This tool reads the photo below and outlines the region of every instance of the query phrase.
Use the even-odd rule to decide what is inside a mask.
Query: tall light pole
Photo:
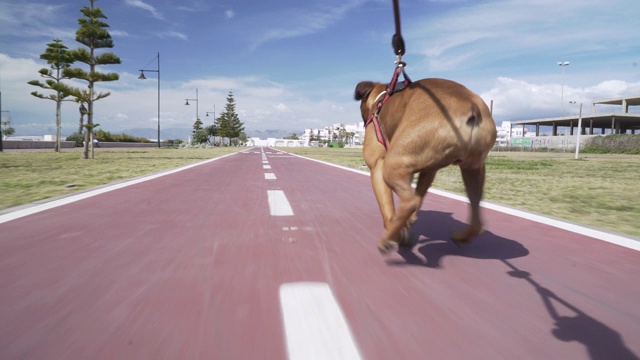
[[[562,67],[562,77],[561,96],[561,116],[563,116],[563,105],[564,103],[563,98],[564,78],[565,71],[565,67],[570,65],[570,62],[568,61],[560,62],[560,61],[556,63],[561,67]]]
[[[160,141],[161,143],[160,136],[160,55],[158,51],[157,56],[157,70],[144,70],[146,69],[139,70],[141,73],[138,79],[143,80],[147,79],[144,74],[144,71],[152,72],[156,72],[158,75],[158,83],[157,98],[158,96],[157,103],[157,140],[158,148],[160,148]]]
[[[198,104],[198,90],[196,87],[196,98],[194,99],[184,99],[186,100],[185,105],[190,105],[189,102],[191,100],[196,102],[196,121],[200,120],[199,119]]]

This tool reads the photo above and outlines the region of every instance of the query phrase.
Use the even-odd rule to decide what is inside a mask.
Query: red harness
[[[365,129],[369,124],[373,123],[378,141],[388,150],[388,143],[383,134],[379,121],[379,114],[383,105],[394,93],[402,90],[412,82],[406,74],[404,67],[406,63],[399,61],[391,81],[386,88],[384,97],[377,102],[376,109],[366,121],[365,124]],[[404,80],[399,87],[397,83],[400,73],[402,73]]]

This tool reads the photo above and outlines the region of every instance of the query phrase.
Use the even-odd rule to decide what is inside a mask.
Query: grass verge
[[[83,160],[81,150],[74,149],[56,153],[52,151],[8,151],[0,153],[0,188],[2,192],[0,199],[0,210],[34,202],[53,197],[65,195],[103,185],[179,167],[241,150],[240,148],[226,147],[209,149],[187,149],[155,148],[133,149],[100,149],[95,151],[95,160]]]
[[[575,222],[594,227],[640,237],[640,193],[637,189],[637,179],[640,179],[640,155],[599,155],[595,154],[581,155],[579,160],[575,160],[573,153],[547,153],[493,152],[488,159],[484,200]],[[362,157],[362,149],[300,148],[286,148],[289,152],[357,169],[368,171]],[[432,187],[465,195],[464,188],[458,167],[450,166],[439,171]]]

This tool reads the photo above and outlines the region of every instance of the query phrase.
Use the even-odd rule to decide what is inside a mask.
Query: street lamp
[[[196,102],[196,121],[199,120],[198,103],[198,90],[196,87],[196,98],[194,99],[186,99],[185,105],[190,105],[189,102],[191,100]]]
[[[206,116],[208,117],[210,113],[213,113],[214,120],[215,118],[215,110],[216,112],[215,107],[215,103],[214,105],[214,111],[212,112],[206,112]]]
[[[139,70],[141,73],[138,79],[143,80],[147,79],[144,74],[145,71],[150,72],[156,72],[158,75],[158,83],[157,98],[158,96],[157,105],[157,140],[158,148],[160,148],[160,111],[160,55],[158,51],[156,58],[157,58],[157,70],[149,70],[143,69]]]
[[[561,67],[562,67],[562,78],[561,97],[561,117],[563,114],[563,95],[564,81],[565,67],[570,65],[570,62],[568,61],[560,62],[560,61],[556,63]]]

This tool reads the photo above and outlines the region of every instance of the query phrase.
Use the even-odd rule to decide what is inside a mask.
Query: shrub
[[[192,144],[204,144],[209,142],[207,131],[203,130],[197,130],[193,135]]]
[[[94,132],[94,137],[101,142],[125,142],[146,143],[150,143],[151,141],[145,138],[139,137],[135,137],[130,135],[124,134],[111,134],[110,132],[102,130],[98,130]]]
[[[75,147],[82,147],[83,145],[83,141],[84,139],[82,134],[78,133],[74,133],[66,137],[66,141],[74,141],[75,143]]]

